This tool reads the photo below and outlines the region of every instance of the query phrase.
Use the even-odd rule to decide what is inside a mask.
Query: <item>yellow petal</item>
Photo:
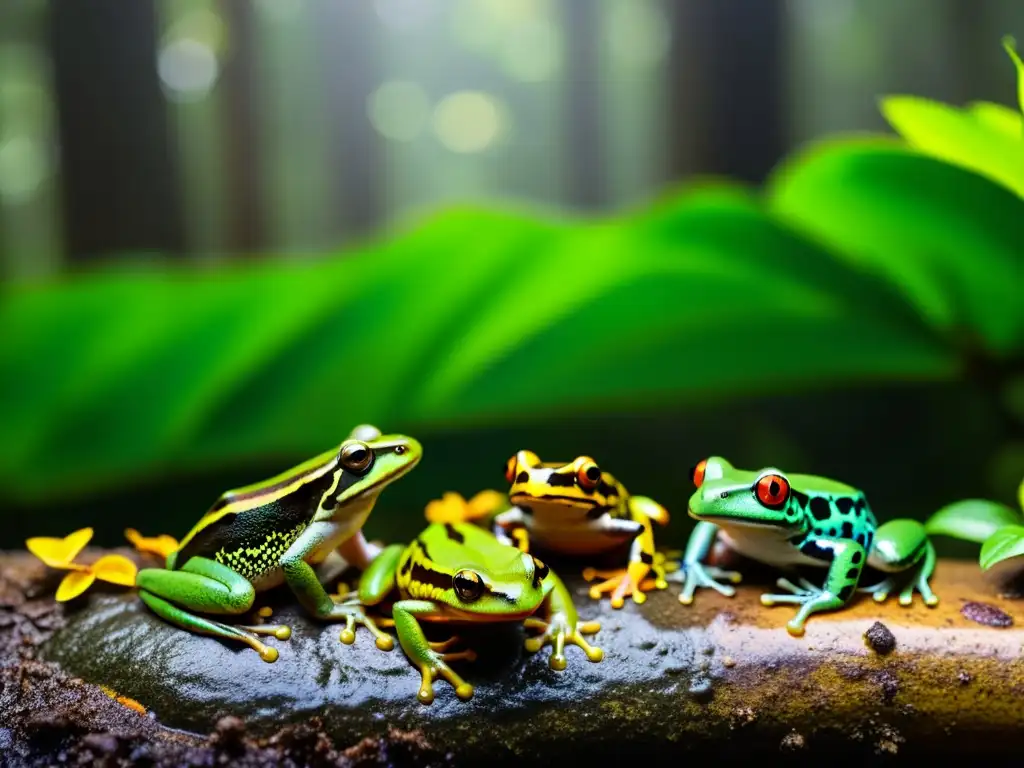
[[[476,494],[468,503],[469,510],[468,515],[472,518],[482,517],[496,511],[506,505],[506,495],[496,490],[485,490]]]
[[[434,523],[459,522],[466,519],[467,504],[462,496],[453,492],[445,492],[441,499],[431,501],[426,505],[425,514],[428,521]]]
[[[134,586],[137,573],[137,568],[134,562],[124,556],[111,554],[100,558],[91,566],[94,577],[103,581],[124,586]]]
[[[100,688],[106,695],[124,706],[137,712],[143,715],[147,714],[145,707],[136,700],[129,697],[120,695],[114,690],[106,686],[101,685]]]
[[[179,547],[179,542],[174,538],[166,534],[162,534],[155,537],[145,537],[136,530],[129,528],[124,531],[125,538],[140,552],[157,555],[165,559],[172,552],[176,551]]]
[[[28,550],[48,566],[55,568],[69,568],[75,558],[93,537],[93,528],[84,528],[70,534],[65,538],[42,537],[34,537],[26,540],[26,546]],[[73,570],[82,570],[80,567]]]
[[[56,593],[56,600],[59,602],[65,602],[71,600],[80,595],[90,587],[95,580],[95,576],[92,572],[88,571],[76,571],[69,573],[64,577],[59,586]]]

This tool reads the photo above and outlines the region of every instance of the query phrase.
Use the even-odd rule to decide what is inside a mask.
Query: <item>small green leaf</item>
[[[1003,134],[1011,138],[1024,140],[1024,115],[1019,111],[1000,104],[983,101],[970,103],[965,110],[977,121],[989,129]]]
[[[1018,491],[1018,499],[1022,509],[1024,509],[1024,481],[1022,481]]]
[[[979,499],[969,499],[950,504],[937,511],[925,524],[928,535],[941,535],[981,544],[988,540],[996,531],[1004,527],[1024,524],[1024,515],[1003,504]]]
[[[1021,134],[1009,135],[1002,129],[994,129],[986,119],[981,120],[970,111],[915,96],[891,96],[882,100],[880,109],[887,121],[910,145],[927,154],[985,176],[1024,197],[1024,138]]]
[[[1016,50],[1016,44],[1014,38],[1006,35],[1002,41],[1004,47],[1013,62],[1017,72],[1018,80],[1018,99],[1021,110],[1024,112],[1024,61],[1022,61]]]
[[[1024,555],[1024,526],[1012,525],[1000,529],[984,542],[980,553],[979,562],[982,569],[987,570],[998,563],[1010,559]]]

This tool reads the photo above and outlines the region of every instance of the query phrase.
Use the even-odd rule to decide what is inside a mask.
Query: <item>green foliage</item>
[[[1024,526],[1018,525],[1012,525],[1000,529],[984,542],[981,549],[979,561],[982,569],[986,571],[998,563],[1024,555]]]
[[[1024,515],[1003,504],[979,499],[972,499],[953,503],[939,510],[926,523],[926,531],[931,535],[943,535],[979,544],[986,542],[996,531],[1007,526],[1019,526],[1024,524]]]
[[[1013,40],[1005,38],[1004,46],[1017,70],[1020,111],[988,102],[979,102],[962,109],[917,97],[893,96],[882,100],[881,109],[888,122],[913,146],[930,155],[976,172],[991,179],[1024,197],[1024,86],[1024,66],[1015,50]]]
[[[359,421],[412,432],[554,418],[575,413],[693,403],[702,399],[869,380],[949,380],[961,375],[966,357],[1001,361],[1024,355],[1024,303],[1019,301],[1020,245],[1024,240],[1024,163],[1013,135],[1021,115],[996,105],[977,105],[963,112],[915,101],[887,101],[887,114],[915,146],[884,140],[829,141],[786,162],[761,195],[730,184],[692,189],[629,215],[596,222],[481,210],[455,210],[359,251],[311,261],[251,262],[222,271],[170,267],[144,272],[109,271],[39,286],[7,286],[0,301],[0,488],[19,500],[62,497],[156,474],[286,454],[297,459],[329,447]]]

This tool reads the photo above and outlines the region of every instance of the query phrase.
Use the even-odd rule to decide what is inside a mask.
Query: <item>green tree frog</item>
[[[494,530],[506,544],[516,539],[524,550],[534,541],[544,550],[558,554],[588,556],[604,554],[629,547],[628,565],[624,568],[609,572],[588,568],[583,573],[587,580],[598,577],[606,580],[591,587],[590,598],[597,599],[609,592],[611,605],[620,609],[629,594],[638,605],[646,600],[645,590],[666,587],[665,570],[657,560],[652,521],[664,525],[669,521],[668,511],[650,498],[631,495],[623,485],[588,456],[581,456],[568,463],[544,462],[532,451],[522,450],[507,460],[504,477],[510,485],[509,499],[514,506],[493,518]],[[647,578],[653,571],[655,579]]]
[[[365,568],[375,555],[360,531],[383,488],[415,467],[423,452],[417,440],[401,435],[383,435],[374,426],[362,425],[338,447],[266,481],[224,493],[167,558],[165,568],[140,569],[136,581],[142,601],[161,618],[193,632],[244,643],[257,651],[264,661],[274,662],[279,652],[260,641],[257,635],[270,635],[282,640],[291,636],[288,626],[243,626],[225,623],[210,616],[239,616],[251,610],[256,594],[286,582],[304,608],[319,619],[347,621],[341,640],[352,643],[354,623],[366,621],[360,608],[337,604],[321,584],[313,567],[335,550],[356,568]]]
[[[484,528],[468,523],[432,523],[407,546],[396,544],[385,548],[362,575],[356,592],[350,595],[351,605],[380,606],[390,598],[392,619],[377,622],[383,627],[392,622],[405,655],[420,669],[421,681],[417,697],[425,705],[434,701],[433,683],[439,676],[451,684],[460,700],[470,699],[474,689],[449,666],[448,661],[476,659],[473,649],[451,650],[461,639],[456,635],[441,643],[429,642],[419,622],[470,625],[485,622],[524,621],[524,626],[541,633],[526,640],[526,650],[537,653],[548,642],[554,647],[548,664],[555,670],[566,669],[565,643],[580,647],[592,663],[603,659],[603,650],[589,645],[582,635],[595,633],[601,628],[598,622],[580,622],[569,591],[544,562],[499,540]],[[379,631],[372,622],[363,624],[376,635]],[[378,636],[377,647],[388,649]]]
[[[736,591],[722,581],[738,583],[741,575],[702,563],[718,538],[741,555],[777,567],[814,566],[828,568],[822,588],[801,577],[798,585],[783,577],[776,583],[789,594],[764,594],[761,598],[762,605],[798,604],[798,613],[786,624],[790,635],[803,636],[807,619],[813,613],[845,607],[858,586],[865,564],[887,576],[877,584],[860,589],[881,602],[899,587],[899,604],[909,606],[916,589],[929,607],[939,603],[929,586],[937,555],[921,523],[903,518],[879,526],[862,492],[840,482],[810,475],[785,474],[775,467],[753,472],[736,469],[722,457],[710,457],[698,463],[691,474],[696,489],[689,501],[689,515],[699,521],[691,535],[679,570],[667,578],[684,582],[679,601],[690,605],[697,587],[709,587],[729,597]]]

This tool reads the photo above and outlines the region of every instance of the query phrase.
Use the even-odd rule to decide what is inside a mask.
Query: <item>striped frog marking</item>
[[[930,607],[938,603],[928,584],[935,565],[935,551],[920,522],[900,518],[879,526],[864,494],[856,488],[822,477],[784,473],[773,467],[754,472],[738,470],[719,456],[701,461],[692,471],[696,490],[689,500],[689,515],[699,521],[689,540],[680,570],[668,578],[684,582],[679,601],[690,605],[697,587],[709,587],[729,597],[736,591],[719,580],[738,582],[741,575],[703,564],[717,538],[744,556],[777,567],[814,566],[828,569],[822,587],[800,578],[798,585],[782,577],[777,584],[789,594],[764,594],[761,598],[762,605],[794,604],[800,607],[786,628],[793,636],[803,635],[810,614],[845,607],[858,587],[865,564],[887,575],[880,583],[860,589],[882,603],[896,587],[900,589],[899,604],[909,606],[916,590]]]
[[[336,549],[349,563],[364,569],[375,555],[360,532],[383,488],[415,467],[423,452],[417,440],[401,435],[383,435],[374,426],[358,426],[341,445],[267,481],[225,492],[167,558],[166,567],[140,570],[136,581],[142,601],[160,617],[190,631],[244,643],[256,650],[265,661],[276,661],[279,652],[260,641],[257,635],[271,635],[283,640],[291,636],[288,626],[239,626],[209,619],[202,614],[238,616],[251,610],[256,593],[286,583],[309,613],[324,620],[345,620],[342,642],[352,643],[354,623],[368,621],[360,609],[336,605],[317,578],[313,567]]]
[[[601,628],[597,622],[580,622],[568,590],[545,563],[511,545],[505,544],[483,528],[467,523],[435,523],[428,527],[408,545],[390,545],[373,561],[361,578],[356,592],[349,596],[350,604],[371,607],[391,601],[390,612],[402,649],[422,674],[417,698],[426,705],[434,701],[433,683],[439,676],[451,684],[460,700],[472,698],[474,688],[449,667],[448,661],[476,659],[474,650],[450,651],[461,640],[456,635],[441,643],[428,642],[420,622],[439,622],[460,625],[488,622],[524,621],[524,626],[541,633],[526,640],[526,650],[536,652],[549,643],[554,647],[549,663],[554,670],[564,670],[567,664],[563,648],[566,643],[579,646],[591,661],[599,662],[604,652],[589,645],[582,635],[595,633]]]
[[[611,572],[604,572],[589,568],[583,572],[587,581],[599,576],[606,580],[591,587],[590,597],[596,599],[609,592],[613,608],[622,608],[625,597],[631,595],[638,605],[646,600],[645,591],[665,587],[665,570],[657,560],[652,523],[667,524],[668,513],[660,504],[646,497],[631,495],[613,475],[601,469],[590,456],[581,456],[569,463],[543,462],[534,452],[522,450],[508,460],[505,469],[506,481],[510,484],[509,497],[514,506],[494,519],[495,532],[506,544],[516,540],[524,550],[535,543],[543,550],[566,555],[597,555],[629,546],[627,567]]]

